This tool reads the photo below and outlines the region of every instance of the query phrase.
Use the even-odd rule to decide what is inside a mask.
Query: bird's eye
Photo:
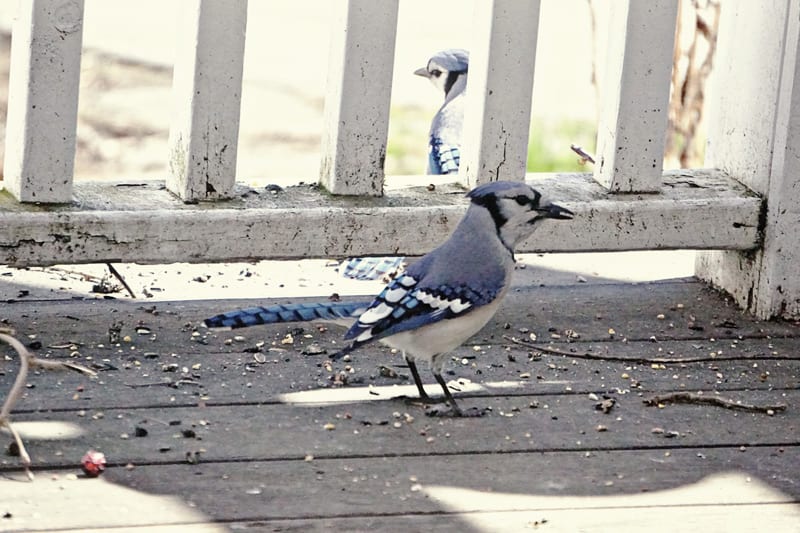
[[[526,195],[520,194],[515,197],[515,201],[521,206],[530,203],[530,199]]]
[[[438,77],[442,75],[442,71],[438,70],[439,69],[435,69],[430,72],[431,76],[435,77],[439,78]]]

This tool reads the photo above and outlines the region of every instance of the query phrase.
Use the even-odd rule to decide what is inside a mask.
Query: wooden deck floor
[[[485,417],[460,419],[427,417],[425,408],[393,397],[414,391],[400,357],[383,348],[362,349],[348,362],[325,366],[326,355],[302,352],[337,349],[340,330],[321,331],[312,324],[252,328],[239,334],[198,329],[203,317],[253,302],[232,301],[166,302],[99,300],[13,301],[0,306],[0,321],[37,345],[39,356],[74,357],[100,371],[95,381],[70,372],[30,375],[29,387],[13,415],[35,463],[36,482],[27,482],[14,457],[3,455],[0,462],[0,530],[142,530],[157,526],[159,531],[289,530],[452,531],[800,531],[800,326],[789,322],[755,322],[715,292],[692,280],[657,283],[522,287],[512,292],[494,321],[455,354],[450,377],[462,407],[490,407]],[[695,404],[645,405],[649,397],[685,391],[756,405],[786,404],[787,410],[770,414]],[[89,448],[104,451],[110,466],[100,479],[86,479],[77,465]],[[503,337],[529,338],[530,334],[576,356],[539,354]],[[709,358],[697,363],[623,362],[579,358],[584,353],[635,358]],[[0,391],[7,392],[17,363],[0,362]],[[123,342],[110,344],[108,331],[121,323]],[[607,414],[595,406],[605,398],[617,401]]]

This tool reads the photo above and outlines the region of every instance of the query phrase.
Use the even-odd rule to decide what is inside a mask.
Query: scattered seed
[[[312,343],[304,348],[301,353],[305,355],[317,355],[326,354],[327,350],[323,348],[317,343]],[[294,341],[292,341],[285,343],[286,345]],[[283,343],[285,341],[280,341]]]
[[[601,411],[605,414],[609,414],[615,405],[617,401],[613,398],[605,398],[599,402],[595,404],[595,409]]]

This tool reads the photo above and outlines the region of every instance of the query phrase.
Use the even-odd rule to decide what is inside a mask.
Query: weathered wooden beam
[[[731,293],[739,304],[762,318],[777,316],[800,318],[800,210],[800,155],[796,152],[800,139],[800,4],[784,0],[775,0],[756,4],[742,1],[724,5],[721,16],[718,49],[712,87],[716,88],[709,124],[707,162],[737,176],[746,185],[766,197],[766,211],[763,230],[763,247],[755,252],[714,251],[699,254],[696,267],[698,276]]]
[[[182,6],[173,81],[174,116],[170,130],[167,188],[185,201],[211,200],[230,197],[235,183],[247,7],[247,0],[186,0]]]
[[[493,0],[476,2],[474,21],[474,45],[471,49],[465,118],[460,171],[461,180],[470,187],[490,181],[505,180],[524,180],[526,172],[528,143],[530,129],[531,103],[539,21],[540,1],[511,2]]]
[[[336,197],[309,187],[292,187],[274,195],[238,185],[233,201],[188,206],[165,191],[162,184],[154,182],[137,186],[84,182],[76,185],[76,204],[46,208],[22,205],[0,194],[0,263],[17,266],[118,261],[142,263],[207,262],[269,258],[284,259],[362,255],[419,255],[429,251],[448,236],[462,216],[467,204],[460,189],[457,194],[430,192],[423,188],[393,191],[380,198]],[[550,221],[521,247],[521,251],[596,251],[691,248],[751,250],[759,244],[760,198],[719,171],[697,170],[666,173],[660,195],[611,195],[588,174],[530,175],[530,183],[577,213],[571,222]]]
[[[674,39],[679,0],[658,0],[643,2],[636,0],[612,1],[598,133],[596,164],[594,171],[595,179],[613,192],[654,192],[660,189],[668,114],[668,108]]]
[[[328,84],[325,101],[325,125],[322,144],[323,151],[319,182],[333,194],[380,196],[383,192],[384,166],[386,151],[398,8],[398,0],[348,0],[336,3],[336,19],[333,26],[329,62]]]
[[[32,0],[18,3],[19,9],[13,28],[10,67],[3,185],[19,200],[24,202],[65,203],[71,201],[75,151],[84,4],[83,0]]]

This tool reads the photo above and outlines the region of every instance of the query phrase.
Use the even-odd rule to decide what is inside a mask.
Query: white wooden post
[[[5,187],[21,202],[67,203],[72,200],[72,184],[73,180],[83,21],[83,0],[28,0],[19,2],[19,12],[14,23],[10,66],[4,171]]]
[[[173,116],[169,141],[169,170],[166,187],[185,201],[211,200],[230,197],[235,183],[247,7],[247,0],[182,0],[173,81]]]
[[[523,180],[526,172],[528,143],[530,128],[531,104],[540,7],[540,0],[523,1],[493,0],[481,0],[475,4],[474,29],[474,44],[471,48],[464,129],[461,153],[460,179],[470,187],[483,183],[500,180]]]
[[[332,30],[322,146],[323,151],[320,175],[320,184],[333,194],[382,196],[383,185],[398,9],[398,0],[344,0],[336,3]]]
[[[615,0],[610,3],[609,31],[597,142],[597,163],[594,167],[594,178],[612,192],[657,192],[662,186],[663,159],[668,118],[668,106],[678,0]]]
[[[774,0],[758,2],[728,0],[722,6],[713,84],[710,93],[709,128],[706,164],[720,168],[766,198],[766,213],[762,248],[751,252],[719,251],[699,253],[696,267],[697,275],[732,294],[738,303],[763,318],[779,315],[797,318],[800,314],[800,211],[800,154],[797,148],[800,144],[800,50],[797,45],[800,34],[800,3],[792,0]]]

